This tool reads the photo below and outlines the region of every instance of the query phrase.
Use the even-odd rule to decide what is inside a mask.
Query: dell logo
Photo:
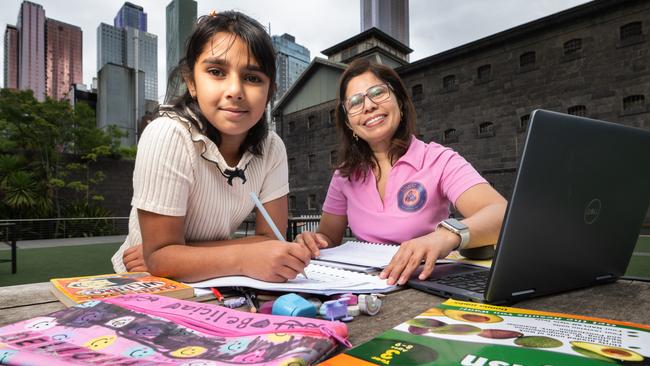
[[[592,224],[596,221],[599,216],[602,207],[602,203],[599,199],[595,198],[590,201],[587,205],[585,209],[584,216],[584,220],[586,224]]]

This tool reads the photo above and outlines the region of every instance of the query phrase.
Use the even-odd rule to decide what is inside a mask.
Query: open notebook
[[[376,272],[386,267],[399,249],[399,245],[391,244],[374,243],[357,241],[349,241],[337,247],[320,250],[321,254],[318,258],[311,261],[311,263],[366,273]],[[491,260],[470,260],[461,256],[457,251],[452,251],[446,258],[437,260],[436,263],[462,262],[488,268],[491,266]]]
[[[318,258],[312,261],[312,263],[363,272],[369,272],[376,271],[385,267],[389,264],[392,258],[399,249],[399,245],[390,244],[374,243],[358,241],[348,241],[334,248],[322,249]]]
[[[301,273],[295,279],[282,283],[267,282],[243,276],[228,276],[187,284],[197,289],[204,289],[214,287],[222,287],[243,286],[262,290],[288,292],[299,292],[328,295],[340,293],[380,293],[392,291],[399,287],[388,285],[386,280],[383,280],[376,276],[364,273],[310,263],[304,270],[309,278],[305,278]]]

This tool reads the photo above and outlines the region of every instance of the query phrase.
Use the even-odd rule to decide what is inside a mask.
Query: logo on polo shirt
[[[423,207],[426,202],[427,198],[427,191],[421,183],[417,182],[408,182],[401,187],[398,193],[397,201],[400,209],[407,212],[413,212],[417,211]]]

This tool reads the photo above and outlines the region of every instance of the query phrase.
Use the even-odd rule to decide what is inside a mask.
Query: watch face
[[[453,218],[449,218],[449,219],[444,220],[445,223],[457,230],[465,230],[469,228],[466,225],[459,221]]]

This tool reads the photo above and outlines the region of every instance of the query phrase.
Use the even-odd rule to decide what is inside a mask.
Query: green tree
[[[105,178],[103,172],[93,169],[93,165],[99,158],[109,156],[119,159],[121,148],[118,142],[123,135],[119,129],[113,128],[103,131],[97,128],[94,111],[85,104],[79,103],[74,110],[66,101],[56,101],[48,98],[43,102],[38,102],[30,91],[14,91],[7,89],[1,89],[0,97],[0,217],[11,218],[25,218],[60,217],[65,207],[60,197],[62,190],[69,189],[76,193],[77,199],[73,203],[77,212],[79,207],[92,208],[104,198],[94,193],[92,188]],[[71,154],[77,157],[78,163],[65,163],[65,154]]]

